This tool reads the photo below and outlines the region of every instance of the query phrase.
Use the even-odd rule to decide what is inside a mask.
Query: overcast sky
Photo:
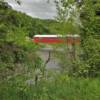
[[[9,4],[14,8],[12,9],[16,9],[16,10],[24,12],[29,15],[33,17],[36,17],[44,19],[50,19],[54,18],[55,15],[56,17],[56,10],[53,0],[50,0],[50,3],[47,3],[47,0],[21,0],[22,2],[21,6],[16,3],[15,0],[4,0],[10,3]]]

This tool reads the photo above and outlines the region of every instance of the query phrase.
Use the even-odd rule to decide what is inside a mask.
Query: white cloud
[[[47,4],[47,0],[21,0],[22,2],[21,6],[17,4],[14,0],[4,0],[6,1],[14,8],[12,9],[16,9],[16,10],[24,12],[29,15],[33,17],[37,17],[45,19],[51,18],[55,18],[54,17],[56,14],[56,10],[55,5],[53,1],[54,0],[49,0],[52,2],[48,3]]]

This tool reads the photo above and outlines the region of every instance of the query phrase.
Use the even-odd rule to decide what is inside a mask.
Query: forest
[[[15,10],[6,2],[0,0],[0,100],[100,100],[100,0],[82,0],[79,3],[78,0],[62,0],[56,1],[57,17],[54,19],[47,19],[33,18],[24,13]],[[57,34],[63,35],[72,34],[76,34],[80,35],[81,39],[80,45],[75,47],[77,53],[77,57],[70,59],[66,54],[66,50],[68,52],[65,45],[50,45],[54,48],[61,46],[65,51],[61,53],[59,52],[55,52],[54,56],[58,58],[60,62],[61,70],[45,70],[45,65],[43,61],[40,56],[36,53],[39,48],[43,48],[45,46],[42,44],[37,44],[32,41],[33,36],[37,34],[48,34],[46,35]],[[67,9],[72,9],[72,13],[67,11],[70,15],[70,19],[66,19],[68,15],[65,13]],[[76,10],[73,10],[73,4],[76,8]],[[20,1],[14,0],[19,4],[20,4]],[[62,5],[63,9],[59,7]]]

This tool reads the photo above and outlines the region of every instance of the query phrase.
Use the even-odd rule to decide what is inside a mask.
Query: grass
[[[51,79],[47,80],[43,80],[43,79],[39,81],[37,85],[29,85],[24,82],[24,80],[22,81],[18,81],[12,80],[12,82],[4,82],[0,84],[0,100],[100,100],[100,79],[97,78],[95,79],[74,78],[70,78],[65,75],[59,75]]]

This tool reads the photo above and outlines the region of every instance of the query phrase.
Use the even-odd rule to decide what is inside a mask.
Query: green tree
[[[68,22],[68,21],[74,24],[81,24],[79,17],[80,14],[79,13],[77,5],[77,1],[76,3],[75,0],[55,0],[56,7],[57,11],[57,15],[56,20],[60,22]]]
[[[81,34],[82,40],[82,45],[83,51],[84,55],[83,53],[84,58],[83,56],[85,62],[88,66],[88,75],[91,76],[95,76],[99,74],[100,74],[100,55],[99,57],[100,53],[100,22],[99,24],[100,20],[100,2],[99,0],[95,0],[95,2],[90,0],[84,0],[82,9],[81,14],[81,20],[83,25],[83,29],[81,30],[83,30]]]
[[[80,15],[79,10],[77,6],[77,2],[74,1],[76,0],[55,0],[56,7],[57,11],[57,16],[54,18],[59,22],[60,22],[64,30],[64,28],[66,28],[66,32],[65,33],[67,32],[73,34],[75,33],[76,34],[80,32],[79,26],[81,25],[80,18],[79,17]]]
[[[93,1],[89,0],[85,0],[80,2],[78,0],[77,4],[75,3],[77,8],[79,12],[80,17],[79,20],[81,20],[81,24],[82,24],[80,28],[81,28],[80,37],[81,35],[81,45],[82,57],[75,62],[72,62],[71,64],[73,68],[71,68],[72,74],[80,76],[86,76],[84,77],[88,76],[91,77],[96,76],[100,74],[100,55],[99,57],[100,53],[100,22],[99,24],[100,20],[100,1],[98,0]],[[57,3],[58,6],[60,2],[59,10],[57,7],[58,10],[57,11],[61,13],[63,16],[63,12],[65,14],[65,12],[61,11],[60,7],[63,7],[63,9],[66,9],[67,7],[64,8],[62,4],[60,3],[65,4],[64,2],[65,2],[69,3],[65,0],[62,0]],[[58,15],[59,19],[63,21],[63,19],[66,20],[63,18],[67,18],[65,16],[62,18]],[[72,16],[74,17],[73,14]],[[73,21],[72,23],[74,23]],[[66,65],[65,63],[64,65]]]

